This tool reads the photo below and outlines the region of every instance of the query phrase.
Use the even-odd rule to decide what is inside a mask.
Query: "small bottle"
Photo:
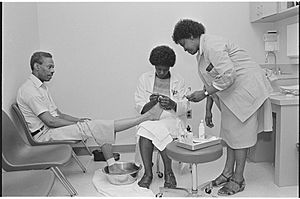
[[[192,119],[192,111],[190,102],[188,100],[187,104],[188,108],[187,106],[187,114],[186,112],[187,119]],[[191,87],[188,87],[186,94],[186,95],[190,95],[191,93]]]
[[[205,121],[201,120],[199,126],[199,130],[198,135],[199,139],[205,139],[205,131],[204,122]]]
[[[187,125],[187,129],[186,127],[187,132],[192,132],[191,129],[190,125]]]

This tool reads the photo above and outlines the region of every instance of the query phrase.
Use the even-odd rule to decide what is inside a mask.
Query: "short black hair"
[[[179,40],[183,39],[187,39],[191,38],[192,35],[194,38],[199,37],[203,34],[205,33],[205,28],[201,23],[188,19],[182,19],[175,25],[172,37],[173,41],[177,44],[178,44]]]
[[[38,51],[40,52],[34,52],[32,56],[31,57],[30,62],[31,70],[33,70],[33,67],[35,63],[43,64],[41,63],[43,63],[43,59],[44,57],[51,58],[52,58],[52,55],[50,53],[46,52]]]
[[[176,60],[176,56],[174,50],[169,47],[165,45],[161,45],[154,48],[151,52],[149,60],[152,65],[156,66],[160,65],[164,66],[173,67],[174,65]]]

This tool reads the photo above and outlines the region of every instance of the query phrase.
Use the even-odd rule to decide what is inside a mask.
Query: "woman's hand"
[[[206,97],[204,93],[204,90],[200,90],[202,91],[196,91],[191,94],[186,96],[187,99],[192,102],[199,102],[201,101]]]
[[[214,127],[214,125],[212,121],[212,112],[207,110],[205,115],[205,119],[206,125],[207,126],[210,128]]]
[[[176,111],[175,109],[177,104],[173,100],[166,96],[162,95],[161,94],[158,98],[158,100],[160,104],[161,107],[165,110],[169,110],[174,109]]]
[[[150,101],[154,101],[158,102],[158,100],[159,94],[151,94],[149,98]]]

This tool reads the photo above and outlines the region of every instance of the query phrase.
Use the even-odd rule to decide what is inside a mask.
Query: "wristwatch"
[[[204,90],[204,94],[206,97],[210,95],[209,94],[207,90]]]

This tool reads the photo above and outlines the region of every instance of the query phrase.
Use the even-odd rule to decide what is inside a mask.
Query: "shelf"
[[[276,14],[265,17],[261,19],[255,21],[254,23],[260,23],[264,22],[262,23],[273,22],[279,21],[283,19],[284,19],[298,15],[299,15],[299,6],[295,6],[280,12]]]

